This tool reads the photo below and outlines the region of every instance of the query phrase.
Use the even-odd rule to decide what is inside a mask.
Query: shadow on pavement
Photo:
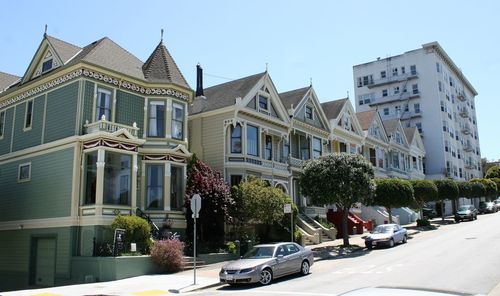
[[[254,283],[250,284],[236,284],[230,285],[226,284],[216,289],[219,291],[233,291],[248,290],[261,287],[265,287],[257,283]],[[272,283],[269,285],[277,284],[275,283],[285,282],[289,280],[293,280],[293,279],[306,277],[313,273],[313,271],[311,271],[311,273],[305,276],[303,276],[297,273],[298,274],[293,274],[275,279],[273,279]]]
[[[318,260],[332,260],[357,257],[365,255],[371,251],[357,245],[352,245],[347,247],[341,246],[330,246],[315,248],[313,250],[314,256],[321,258]]]

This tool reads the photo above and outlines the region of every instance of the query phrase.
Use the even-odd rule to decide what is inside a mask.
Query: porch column
[[[101,148],[100,148],[96,151],[98,152],[96,166],[97,170],[96,175],[96,201],[95,205],[96,211],[95,215],[102,215],[103,201],[103,192],[105,160],[105,150]]]

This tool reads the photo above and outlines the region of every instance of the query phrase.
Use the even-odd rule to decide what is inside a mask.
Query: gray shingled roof
[[[20,77],[10,74],[2,72],[0,72],[0,93],[4,91],[6,89],[11,85],[20,79],[22,77]]]
[[[288,109],[292,107],[296,108],[304,96],[310,88],[310,86],[309,86],[307,87],[306,87],[281,93],[279,95],[286,109]]]
[[[348,98],[342,98],[344,99],[333,100],[335,101],[325,102],[321,104],[321,105],[326,116],[329,120],[332,119],[336,119],[339,115],[342,109],[346,102],[347,102]]]
[[[384,120],[383,123],[385,129],[388,136],[391,136],[396,130],[398,126],[399,120],[400,119],[391,119],[387,120]]]
[[[66,42],[51,36],[47,35],[45,35],[49,42],[52,46],[56,52],[56,53],[61,59],[64,64],[71,58],[81,50],[81,48],[75,45]]]
[[[154,82],[164,82],[166,81],[189,88],[189,86],[184,77],[178,68],[175,62],[165,46],[162,41],[156,48],[143,66],[143,70],[145,78],[149,81]]]
[[[403,129],[407,139],[409,144],[411,144],[414,138],[416,127],[408,127],[410,128],[405,128]]]
[[[365,131],[369,129],[372,123],[377,112],[376,110],[370,110],[362,112],[357,112],[356,114],[358,121],[360,124],[361,128]]]
[[[243,98],[258,82],[261,78],[265,76],[266,72],[264,72],[253,75],[217,85],[204,89],[205,100],[199,98],[195,100],[189,110],[190,114],[193,114],[205,112],[223,108],[229,106],[234,105],[237,97]],[[205,106],[200,106],[201,103]]]

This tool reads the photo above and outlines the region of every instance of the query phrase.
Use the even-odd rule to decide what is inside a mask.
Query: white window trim
[[[31,162],[26,162],[28,163],[23,163],[19,164],[18,168],[17,179],[18,183],[20,183],[27,182],[31,180]],[[27,166],[29,167],[28,174],[28,178],[24,179],[20,179],[21,168]]]
[[[182,109],[183,113],[182,126],[182,137],[180,138],[175,138],[173,135],[173,125],[172,123],[171,126],[170,136],[172,140],[185,141],[187,137],[186,132],[186,115],[187,111],[186,109],[186,105],[183,104],[176,101],[172,101],[171,115],[171,121],[173,124],[174,118],[174,113],[176,108],[178,109]]]
[[[33,125],[34,104],[34,99],[30,99],[25,102],[25,110],[23,126],[23,131],[28,131],[32,129]],[[29,127],[26,127],[26,122],[28,114],[28,106],[29,102],[32,102],[31,114],[30,125]]]
[[[96,83],[95,87],[93,105],[93,115],[92,115],[94,120],[97,121],[101,120],[101,118],[96,118],[97,114],[97,103],[98,95],[100,92],[109,93],[110,97],[110,118],[106,118],[106,121],[112,122],[113,120],[113,114],[115,113],[114,106],[115,108],[114,100],[114,96],[115,92],[112,89],[98,85]]]
[[[269,94],[260,91],[257,93],[256,100],[256,104],[257,110],[258,112],[262,112],[269,115],[271,114],[271,100]],[[261,96],[267,100],[267,109],[261,108],[260,105],[260,98]]]
[[[307,105],[306,105],[304,109],[304,115],[305,119],[314,120],[315,120],[314,111],[314,110],[313,106]],[[311,118],[307,118],[307,111],[306,113],[307,108],[310,108],[311,112]]]
[[[145,133],[147,138],[152,138],[157,139],[162,138],[166,138],[167,134],[167,129],[166,131],[167,125],[167,101],[163,99],[151,99],[147,101],[146,120],[146,129]],[[164,135],[162,136],[152,136],[149,134],[150,124],[150,120],[151,118],[150,113],[151,109],[151,105],[163,105],[164,107],[164,127],[163,125],[164,131]]]

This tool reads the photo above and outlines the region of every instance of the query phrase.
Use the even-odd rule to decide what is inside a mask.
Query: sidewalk
[[[173,293],[184,293],[220,285],[219,276],[219,272],[221,267],[228,262],[220,262],[201,267],[197,269],[197,284],[193,286],[193,270],[188,270],[172,274],[167,274],[147,275],[129,278],[115,281],[94,283],[28,290],[24,290],[0,293],[3,296],[38,296],[93,295],[116,295],[139,296],[153,296],[170,295]],[[368,233],[358,235],[351,235],[349,241],[352,247],[342,248],[343,240],[338,239],[316,245],[306,246],[306,248],[312,249],[315,254],[315,261],[327,259],[327,258],[348,256],[364,248],[364,238]],[[418,230],[409,229],[408,233],[410,237],[418,232]]]

